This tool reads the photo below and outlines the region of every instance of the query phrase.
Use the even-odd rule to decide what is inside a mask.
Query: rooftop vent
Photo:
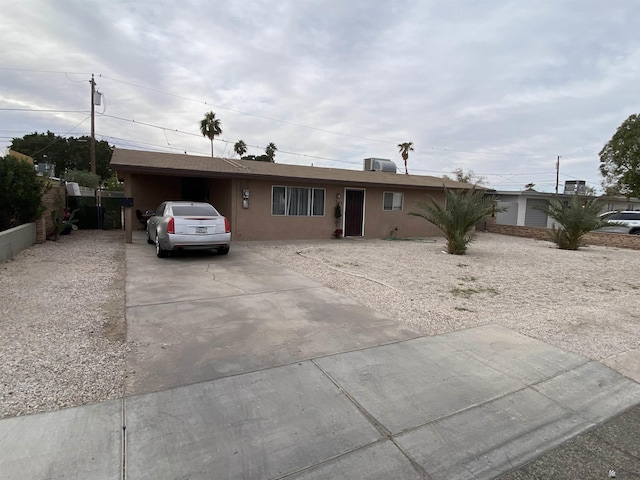
[[[396,173],[397,168],[395,163],[392,161],[387,159],[373,158],[365,158],[364,161],[364,171],[376,171],[392,173]]]

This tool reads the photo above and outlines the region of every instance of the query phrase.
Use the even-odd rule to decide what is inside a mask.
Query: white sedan
[[[211,204],[203,202],[177,201],[168,201],[162,203],[148,220],[146,229],[148,243],[155,244],[157,257],[164,258],[172,251],[181,250],[216,250],[218,254],[226,255],[229,251],[231,240],[231,230],[229,220],[220,214]]]

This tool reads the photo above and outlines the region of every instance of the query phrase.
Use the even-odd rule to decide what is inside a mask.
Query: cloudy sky
[[[93,73],[104,102],[96,108],[96,137],[122,148],[210,155],[210,142],[199,133],[199,122],[210,109],[222,120],[223,135],[213,143],[216,155],[233,157],[233,143],[243,138],[252,154],[261,154],[270,141],[279,147],[275,162],[361,170],[364,157],[393,159],[404,172],[397,144],[410,141],[415,145],[409,159],[410,174],[443,176],[458,168],[484,176],[488,185],[501,190],[521,190],[529,182],[544,192],[555,190],[556,158],[560,154],[560,192],[565,180],[584,180],[600,190],[599,151],[629,114],[640,112],[640,10],[636,0],[449,0],[281,0],[155,1],[0,0],[0,151],[4,153],[12,138],[36,131],[76,137],[90,133],[90,78]]]

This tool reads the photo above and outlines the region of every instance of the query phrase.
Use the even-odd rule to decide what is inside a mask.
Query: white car
[[[618,233],[626,233],[640,235],[640,211],[610,211],[600,215],[601,218],[606,221],[612,223],[612,226],[606,227],[608,226],[602,227],[599,231]]]
[[[231,240],[231,228],[228,219],[220,214],[211,204],[203,202],[177,201],[168,201],[162,203],[151,216],[147,222],[147,241],[151,244],[155,244],[157,257],[164,258],[172,251],[181,250],[216,250],[218,254],[226,255],[229,251]]]

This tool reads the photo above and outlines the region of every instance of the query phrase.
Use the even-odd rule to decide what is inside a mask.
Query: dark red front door
[[[365,190],[346,190],[345,205],[345,225],[344,236],[363,236],[364,203]]]

